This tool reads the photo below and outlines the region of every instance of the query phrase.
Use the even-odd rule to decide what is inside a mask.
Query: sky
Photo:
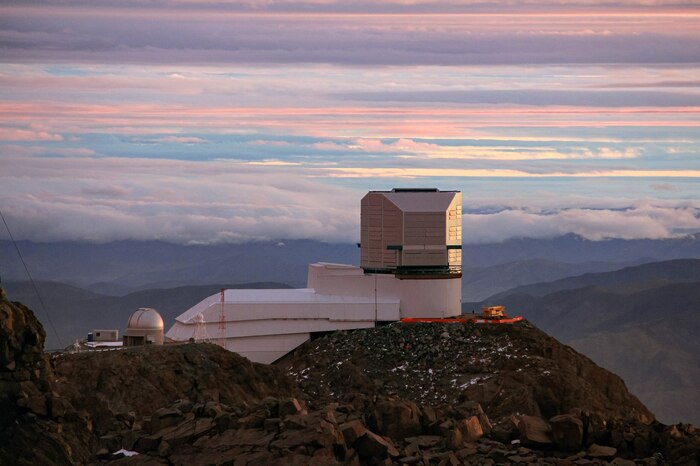
[[[406,187],[433,187],[464,192],[464,243],[484,243],[520,237],[550,238],[572,232],[594,241],[609,238],[670,238],[700,231],[700,1],[558,1],[314,0],[304,1],[112,0],[6,0],[0,3],[0,207],[16,238],[36,241],[154,239],[193,244],[300,238],[348,242],[359,240],[359,201],[366,191]]]

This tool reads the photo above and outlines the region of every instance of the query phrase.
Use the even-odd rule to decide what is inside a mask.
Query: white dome
[[[132,314],[128,321],[127,328],[135,330],[163,330],[164,326],[164,323],[162,318],[158,311],[152,308],[140,308]]]

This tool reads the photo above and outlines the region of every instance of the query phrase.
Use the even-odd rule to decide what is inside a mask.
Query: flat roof
[[[316,293],[313,288],[301,288],[297,289],[227,289],[224,296],[225,302],[238,303],[278,303],[282,302],[297,303],[331,303],[335,302],[354,303],[374,302],[374,296],[344,296]],[[400,301],[395,298],[378,298],[379,302],[389,303]]]
[[[344,296],[316,293],[313,288],[301,288],[297,289],[228,289],[224,291],[224,304],[360,304],[375,303],[375,296]],[[205,310],[197,305],[177,317],[176,320],[187,323],[197,315]],[[382,304],[400,304],[399,298],[383,297],[377,297],[376,302]],[[220,305],[220,302],[213,300],[213,296],[204,300],[210,300],[210,305],[205,309]]]
[[[423,191],[395,191],[391,192],[380,193],[404,212],[431,212],[446,211],[453,200],[460,191],[452,191],[448,192],[434,191],[429,192]]]

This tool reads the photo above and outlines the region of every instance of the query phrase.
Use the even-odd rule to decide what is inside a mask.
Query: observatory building
[[[164,340],[164,325],[162,317],[157,310],[150,308],[140,308],[132,314],[128,320],[127,329],[123,337],[123,346],[139,346],[149,344],[162,345]]]
[[[342,264],[318,263],[309,265],[306,289],[229,289],[205,299],[176,318],[176,322],[167,333],[167,337],[176,341],[186,341],[205,331],[209,339],[256,362],[272,363],[311,338],[314,333],[374,327],[379,322],[397,321],[403,318],[443,318],[461,315],[461,238],[462,196],[460,192],[431,189],[395,189],[391,191],[371,191],[361,201],[360,267]]]
[[[427,278],[461,278],[462,220],[462,198],[460,192],[441,192],[435,189],[395,189],[390,192],[370,192],[361,200],[361,266],[366,272],[389,273],[408,279],[420,277]]]

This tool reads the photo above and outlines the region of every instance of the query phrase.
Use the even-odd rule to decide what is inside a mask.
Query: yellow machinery
[[[481,309],[482,316],[486,318],[499,318],[504,317],[505,306],[486,306]]]

